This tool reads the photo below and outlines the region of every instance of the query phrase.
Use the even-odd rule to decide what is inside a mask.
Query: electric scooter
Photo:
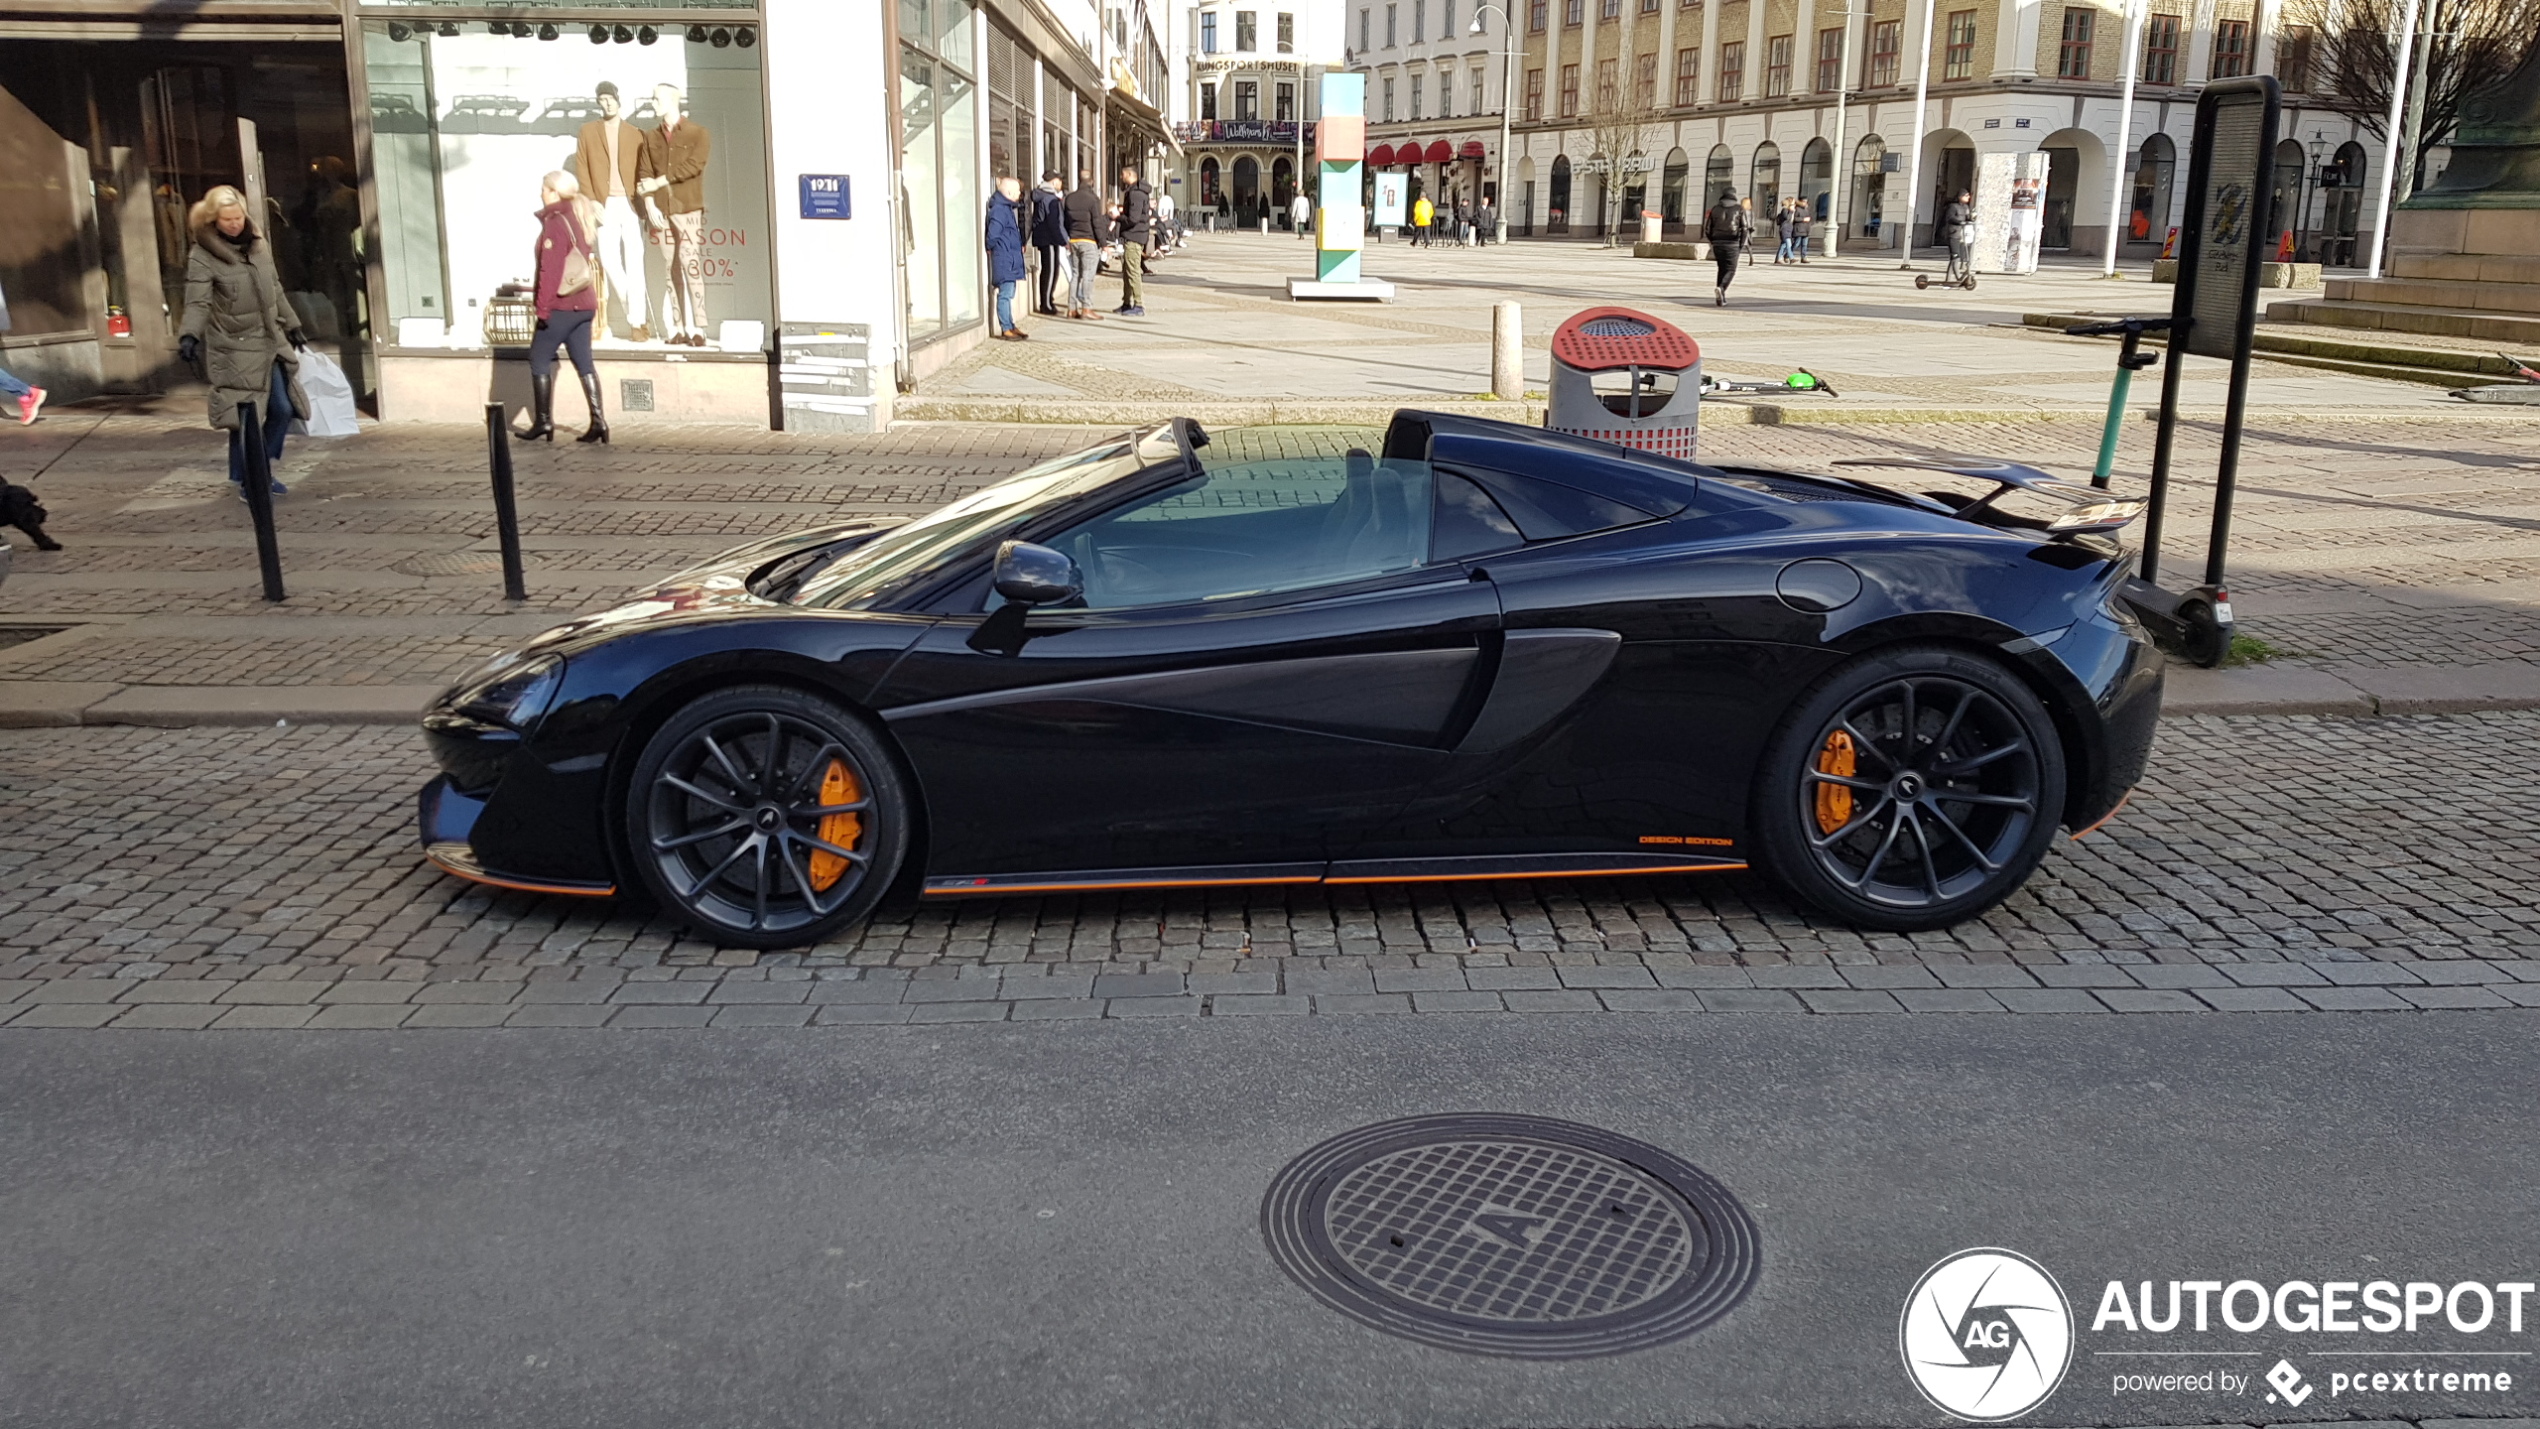
[[[1761,393],[1784,394],[1794,392],[1814,392],[1833,397],[1840,395],[1828,382],[1805,369],[1798,369],[1788,377],[1775,381],[1756,381],[1718,378],[1706,374],[1702,379],[1702,395],[1744,393]]]

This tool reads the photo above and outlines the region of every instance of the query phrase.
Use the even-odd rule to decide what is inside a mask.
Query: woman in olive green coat
[[[299,352],[307,342],[283,297],[268,241],[254,229],[242,192],[222,184],[211,189],[189,214],[190,248],[179,352],[185,362],[198,365],[210,384],[209,419],[212,426],[230,431],[230,481],[244,487],[247,454],[240,439],[238,407],[243,403],[265,402],[260,422],[269,468],[279,462],[290,421],[308,416],[313,409],[298,380]],[[277,496],[286,490],[278,480],[270,488]]]

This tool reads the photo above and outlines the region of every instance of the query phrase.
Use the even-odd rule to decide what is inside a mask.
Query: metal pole
[[[242,482],[255,534],[264,598],[274,604],[286,600],[272,508],[270,463],[254,402],[241,402],[238,407],[237,439],[242,445],[243,463]]]
[[[2175,434],[2178,391],[2181,379],[2186,338],[2191,325],[2188,321],[2174,320],[2166,337],[2162,396],[2151,471],[2139,566],[2141,580],[2155,583]]]
[[[1503,83],[1501,97],[1502,119],[1499,152],[1498,200],[1495,206],[1498,219],[1496,226],[1497,241],[1505,246],[1512,226],[1509,207],[1512,190],[1513,164],[1509,156],[1513,107],[1513,62],[1516,54],[1513,18],[1506,9],[1500,9],[1503,22]]]
[[[2111,159],[2111,205],[2103,265],[2103,277],[2115,278],[2116,256],[2124,234],[2124,194],[2128,171],[2126,165],[2131,153],[2131,121],[2133,117],[2140,51],[2140,32],[2149,7],[2145,0],[2128,0],[2125,14],[2123,75],[2120,119],[2116,150]]]
[[[1839,257],[1844,215],[1844,198],[1853,176],[1845,152],[1846,103],[1852,62],[1853,10],[1846,9],[1839,12],[1845,22],[1836,93],[1836,116],[1833,149],[1834,180],[1828,226],[1824,246],[1824,256],[1831,260]]]
[[[2388,144],[2378,186],[2374,233],[2371,245],[2368,277],[2373,280],[2381,279],[2401,131],[2400,127],[2405,98],[2411,81],[2419,8],[2418,0],[2407,0],[2399,43],[2399,60],[2384,129]]]
[[[1922,0],[1923,20],[1921,31],[1912,144],[1909,159],[1908,187],[1900,271],[1911,270],[1915,214],[1919,203],[1922,151],[1924,147],[1933,23],[1936,0]]]
[[[2424,27],[2419,37],[2415,65],[2415,79],[2411,89],[2396,162],[2401,170],[2396,179],[2395,188],[2398,201],[2403,202],[2413,195],[2418,185],[2416,169],[2421,143],[2423,116],[2429,79],[2433,41],[2441,27],[2440,0],[2429,0]]]
[[[490,471],[506,600],[525,600],[525,580],[519,535],[514,478],[509,442],[510,429],[505,405],[499,402],[486,404]]]

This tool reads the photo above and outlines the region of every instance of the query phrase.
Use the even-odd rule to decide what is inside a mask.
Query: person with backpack
[[[1701,233],[1709,244],[1716,271],[1715,306],[1725,307],[1727,290],[1735,276],[1750,229],[1747,213],[1732,190],[1724,187],[1714,205],[1706,212]]]

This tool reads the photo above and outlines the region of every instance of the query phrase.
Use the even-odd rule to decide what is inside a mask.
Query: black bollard
[[[518,527],[514,479],[509,442],[510,431],[506,406],[500,402],[486,404],[492,490],[496,511],[506,600],[526,600],[525,579]]]
[[[278,604],[286,599],[272,508],[270,463],[255,403],[242,401],[239,405],[237,440],[241,442],[244,455],[243,487],[256,537],[265,600]]]

